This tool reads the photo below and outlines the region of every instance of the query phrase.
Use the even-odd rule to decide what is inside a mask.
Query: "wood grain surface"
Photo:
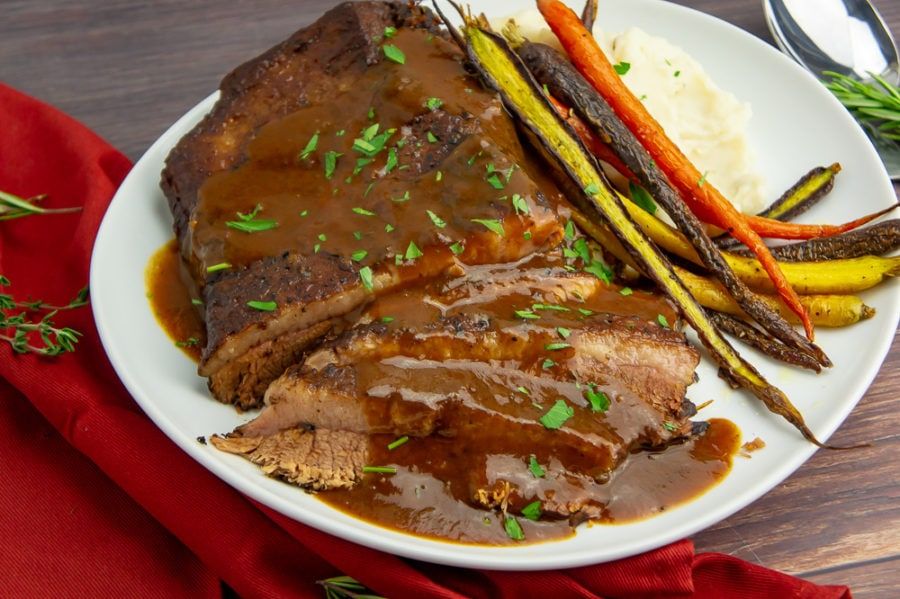
[[[134,159],[187,110],[216,88],[223,73],[281,40],[337,2],[330,0],[247,0],[239,2],[164,0],[0,0],[0,80],[57,106],[87,124]],[[850,585],[857,597],[900,597],[900,411],[896,398],[900,383],[900,342],[896,340],[878,378],[849,418],[831,440],[837,444],[872,442],[871,448],[848,452],[820,451],[789,479],[754,504],[694,538],[698,551],[720,551],[822,583]],[[771,43],[759,0],[679,0],[683,4],[716,15]],[[896,35],[900,32],[900,0],[874,0]]]

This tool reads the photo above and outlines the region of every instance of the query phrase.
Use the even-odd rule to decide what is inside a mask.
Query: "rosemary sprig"
[[[46,198],[47,194],[42,194],[26,199],[10,193],[0,190],[0,221],[6,220],[10,220],[27,216],[36,215],[62,214],[80,211],[82,207],[72,207],[52,209],[42,207],[37,204]]]
[[[68,304],[59,306],[46,303],[41,300],[29,301],[18,301],[7,293],[0,293],[0,340],[8,343],[17,354],[32,353],[45,356],[54,356],[74,351],[81,333],[71,328],[55,326],[53,319],[60,311],[82,307],[88,303],[88,288],[83,288]],[[0,274],[0,287],[7,287],[11,284],[8,278]],[[38,319],[34,318],[36,312],[45,312]],[[21,311],[12,313],[16,308]]]
[[[372,594],[370,590],[350,576],[339,576],[331,578],[317,581],[325,590],[326,599],[386,599],[380,596]]]
[[[831,77],[831,81],[825,85],[851,113],[859,121],[867,126],[875,133],[887,139],[900,141],[900,88],[891,84],[882,77],[873,73],[868,73],[875,83],[864,83],[842,74],[826,70],[823,75]]]

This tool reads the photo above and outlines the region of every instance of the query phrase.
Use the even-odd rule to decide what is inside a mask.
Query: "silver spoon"
[[[787,54],[820,79],[825,79],[822,71],[835,71],[864,81],[869,78],[868,73],[878,73],[894,85],[900,84],[900,60],[894,39],[880,15],[868,0],[763,0],[767,24],[778,46]],[[900,179],[900,144],[875,136],[870,136],[892,179]]]

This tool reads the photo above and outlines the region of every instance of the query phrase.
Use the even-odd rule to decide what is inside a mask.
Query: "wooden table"
[[[335,0],[258,0],[241,2],[158,0],[151,2],[136,0],[1,0],[0,5],[0,76],[7,83],[53,104],[86,123],[135,160],[174,121],[217,86],[222,74],[319,16]],[[872,448],[849,452],[820,451],[789,479],[754,504],[694,538],[699,551],[720,551],[822,583],[849,584],[858,597],[900,597],[900,409],[893,405],[900,378],[900,344],[897,340],[876,382],[832,440],[839,445],[870,441]],[[770,42],[759,0],[678,0],[683,4],[712,13]],[[874,0],[895,32],[900,35],[900,1]]]

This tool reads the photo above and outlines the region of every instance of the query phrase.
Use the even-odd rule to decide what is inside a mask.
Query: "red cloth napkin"
[[[85,333],[76,352],[53,359],[13,354],[6,343],[0,343],[0,540],[0,595],[20,597],[69,596],[220,596],[222,581],[244,597],[323,597],[315,581],[340,574],[350,575],[387,597],[716,597],[850,598],[846,587],[822,587],[721,554],[695,554],[688,540],[614,563],[561,571],[511,573],[457,569],[410,561],[345,542],[284,517],[242,496],[185,455],[150,422],[120,384],[100,345],[89,308],[58,314],[57,322]],[[130,161],[82,125],[50,107],[0,84],[0,189],[26,197],[47,192],[47,206],[83,205],[79,214],[33,217],[0,223],[0,272],[11,280],[16,297],[66,303],[88,280],[89,260],[95,234],[112,195],[130,168]]]

